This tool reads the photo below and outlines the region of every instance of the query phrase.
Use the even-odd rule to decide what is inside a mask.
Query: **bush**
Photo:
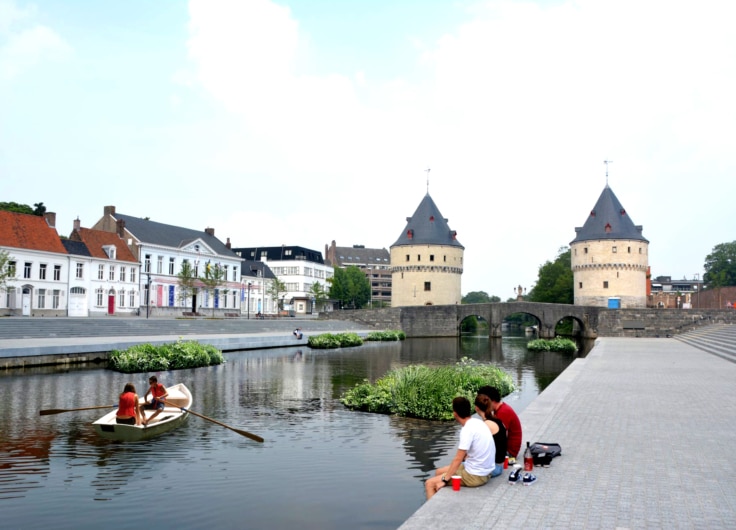
[[[406,335],[403,331],[399,330],[386,330],[382,331],[374,331],[369,333],[365,339],[367,341],[394,341],[405,340]]]
[[[363,340],[355,333],[345,333],[333,334],[328,333],[309,337],[308,338],[308,346],[315,349],[331,349],[345,347],[359,346],[363,344]]]
[[[503,396],[514,391],[513,381],[510,375],[491,365],[479,364],[474,361],[464,358],[454,366],[438,367],[431,368],[423,365],[413,365],[390,371],[372,385],[366,380],[343,394],[340,401],[349,408],[369,412],[433,420],[453,420],[452,399],[458,396],[463,396],[473,402],[480,387],[486,385],[495,386]]]
[[[576,352],[578,348],[574,341],[565,338],[557,337],[551,340],[545,339],[537,339],[527,342],[527,349],[534,352],[545,351],[572,353]]]
[[[224,362],[222,352],[213,346],[201,344],[195,341],[183,342],[179,340],[175,343],[165,344],[157,346],[147,343],[133,346],[125,350],[115,350],[110,354],[109,363],[110,368],[125,373],[131,373],[153,371],[163,371],[177,369],[190,368],[220,364]]]

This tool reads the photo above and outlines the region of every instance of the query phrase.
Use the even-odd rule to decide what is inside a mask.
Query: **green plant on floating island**
[[[224,363],[224,358],[221,351],[211,345],[201,344],[196,341],[189,341],[183,342],[179,339],[177,342],[155,346],[149,343],[136,345],[124,350],[115,350],[110,354],[109,363],[110,368],[123,373],[131,373],[153,371],[159,371],[199,367],[220,364]]]
[[[359,346],[363,344],[363,340],[355,333],[344,333],[334,334],[327,333],[308,337],[308,346],[315,349],[331,349],[335,348]]]
[[[547,351],[569,353],[573,353],[577,351],[577,345],[570,339],[558,337],[552,339],[538,339],[532,340],[527,343],[527,349],[534,352]]]
[[[341,401],[348,408],[369,412],[433,420],[453,420],[452,401],[456,396],[464,396],[473,403],[479,387],[489,385],[498,388],[501,395],[506,396],[514,390],[513,380],[509,374],[498,368],[464,358],[454,366],[430,367],[422,365],[413,365],[391,371],[371,385],[367,380],[342,394]]]
[[[386,330],[382,331],[375,331],[369,332],[365,339],[367,341],[396,341],[405,340],[406,335],[403,331],[399,330]]]

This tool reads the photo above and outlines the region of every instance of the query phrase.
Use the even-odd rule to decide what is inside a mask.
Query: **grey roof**
[[[382,249],[366,248],[363,246],[354,246],[352,247],[335,247],[336,263],[331,264],[334,266],[346,266],[353,265],[367,267],[374,265],[390,266],[390,254],[388,250],[384,248]]]
[[[404,230],[392,247],[423,244],[452,246],[464,248],[457,240],[455,231],[450,230],[448,220],[444,218],[428,193],[427,193],[419,205],[412,217],[407,217],[407,224]]]
[[[607,184],[583,226],[575,228],[577,235],[571,243],[583,241],[607,239],[618,240],[635,240],[649,242],[642,234],[642,226],[636,226],[609,186]]]
[[[67,239],[61,239],[61,242],[66,249],[68,254],[86,256],[91,257],[92,255],[84,242],[71,240]]]
[[[190,244],[198,238],[218,254],[230,257],[237,257],[227,246],[214,236],[205,232],[166,224],[118,213],[113,216],[124,221],[126,229],[142,242],[175,248],[181,248]]]
[[[263,256],[269,261],[289,261],[294,260],[307,261],[315,263],[324,264],[324,260],[321,252],[299,246],[289,246],[284,245],[272,247],[240,247],[232,249],[236,254],[244,259],[260,260]]]
[[[260,261],[244,260],[241,264],[241,278],[244,279],[259,278],[274,279],[276,277],[268,265]]]

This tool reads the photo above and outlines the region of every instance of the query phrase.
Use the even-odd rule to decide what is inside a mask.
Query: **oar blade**
[[[67,412],[82,411],[88,410],[107,409],[112,408],[116,405],[104,405],[102,406],[98,406],[78,408],[68,409],[48,409],[40,410],[38,414],[42,416],[58,414]]]
[[[261,443],[265,442],[263,438],[257,435],[244,431],[237,429],[233,428],[231,429],[241,435],[251,439],[257,442]]]

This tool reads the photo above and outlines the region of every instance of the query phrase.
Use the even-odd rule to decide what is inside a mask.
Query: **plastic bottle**
[[[526,473],[532,471],[534,466],[532,452],[531,454],[530,442],[527,441],[527,445],[524,454],[524,469]]]

